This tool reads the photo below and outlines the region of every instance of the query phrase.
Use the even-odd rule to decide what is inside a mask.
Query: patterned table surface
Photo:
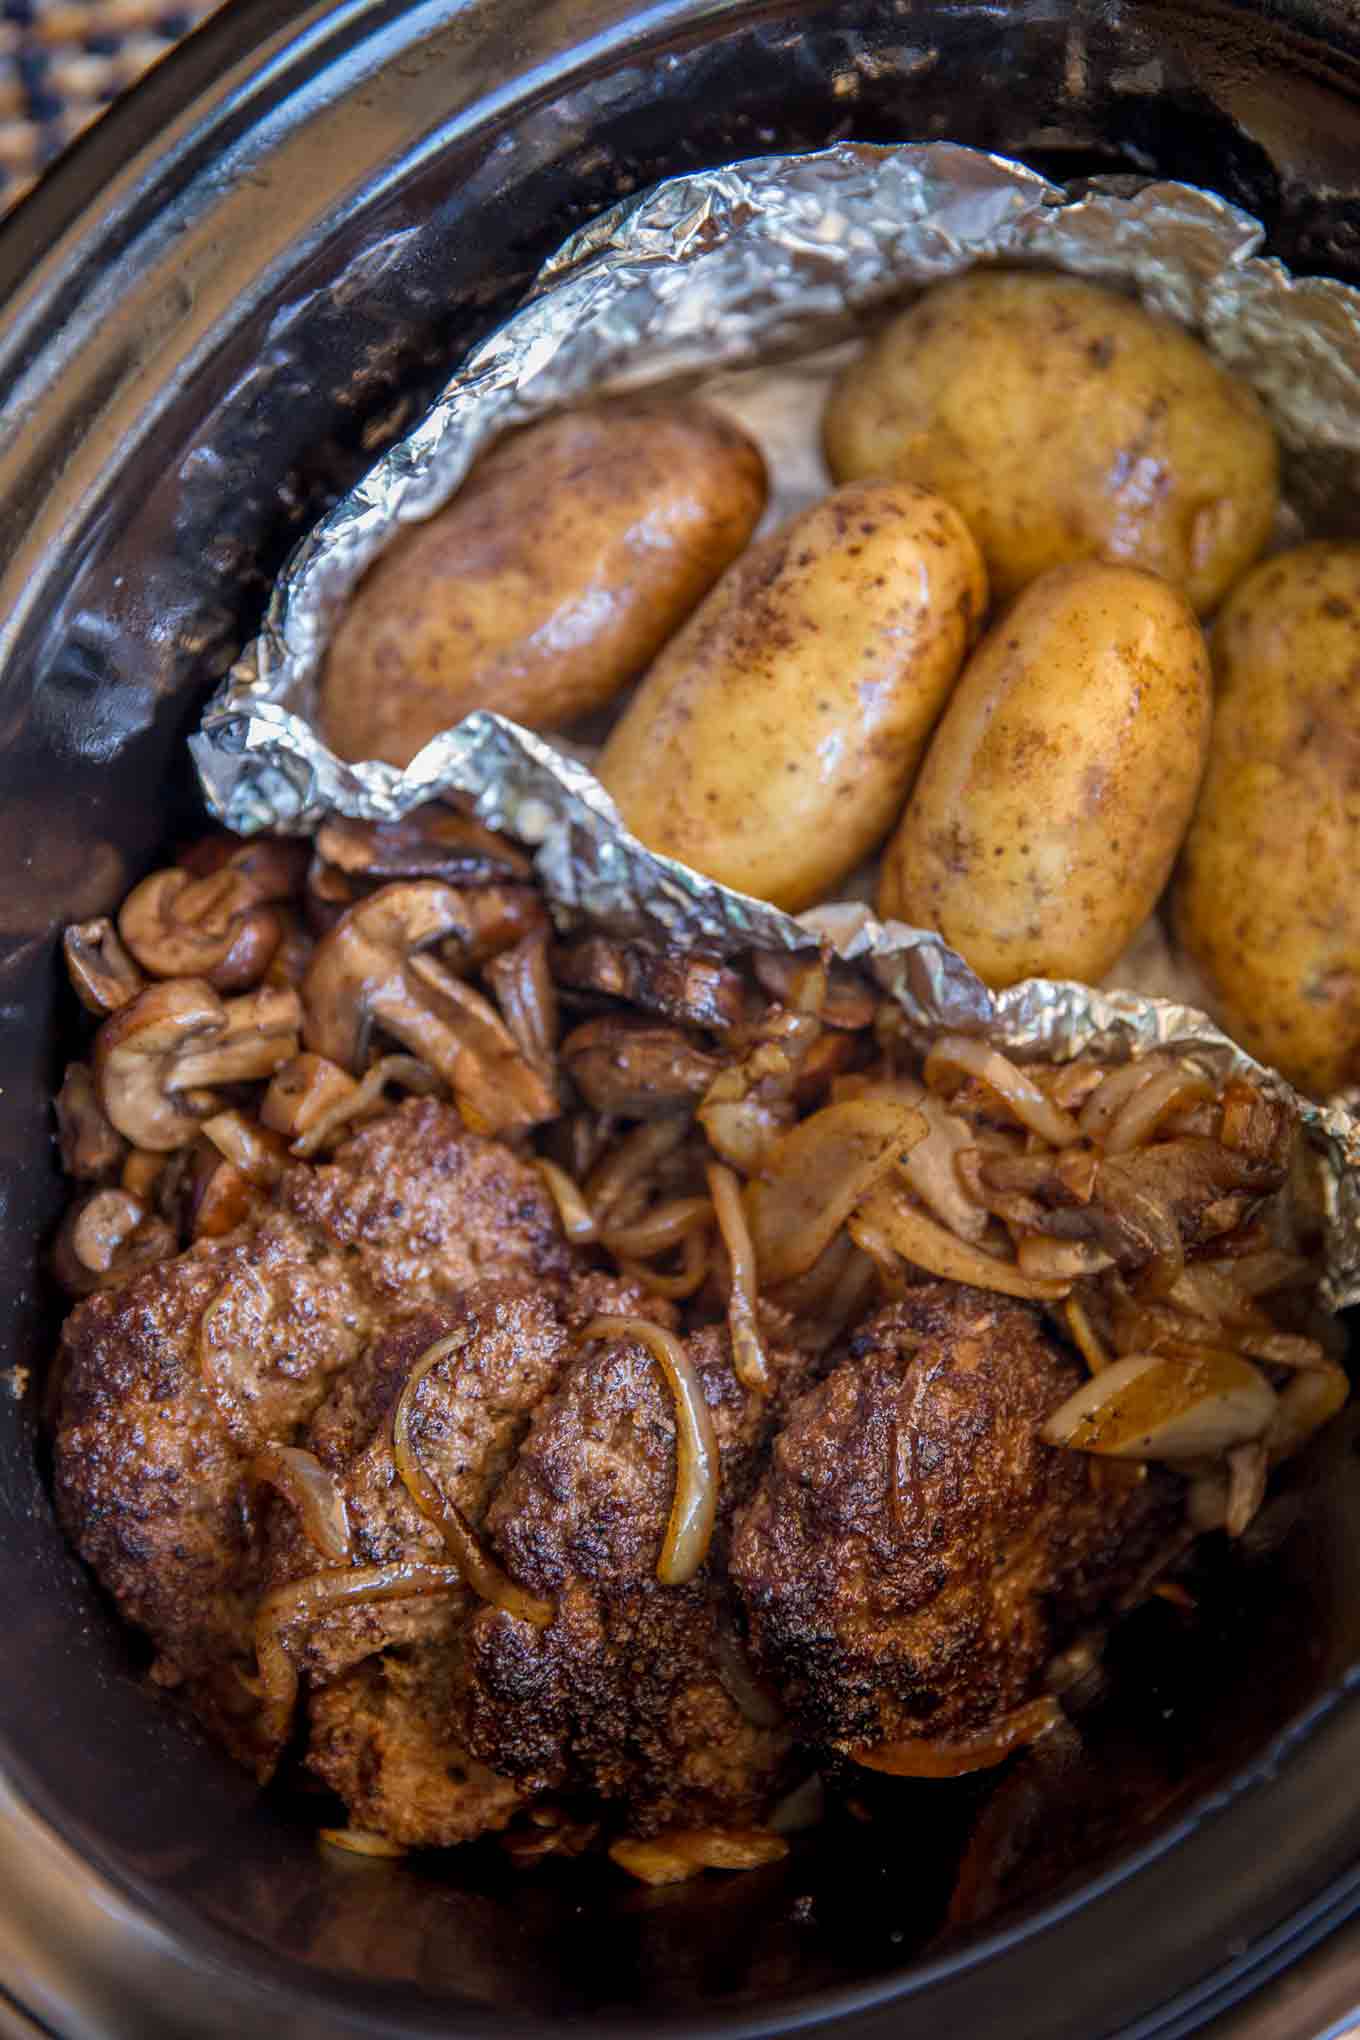
[[[0,0],[0,216],[14,203],[70,141],[102,113],[103,109],[224,0],[193,0],[177,7],[171,0]]]

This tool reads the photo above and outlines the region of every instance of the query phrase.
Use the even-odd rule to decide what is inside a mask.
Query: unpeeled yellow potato
[[[1088,560],[1051,570],[1027,588],[985,638],[965,668],[929,748],[905,815],[884,856],[878,897],[882,915],[940,931],[989,984],[999,988],[1033,975],[1095,981],[1107,972],[1153,907],[1169,876],[1201,782],[1209,734],[1211,670],[1202,632],[1183,595],[1142,569]]]
[[[1178,938],[1211,979],[1224,1025],[1245,1047],[1308,1091],[1323,1096],[1360,1079],[1360,602],[1360,545],[1316,542],[1267,560],[1251,573],[1224,606],[1213,637],[1217,700],[1207,776],[1174,891]]]
[[[873,482],[838,489],[737,561],[654,665],[611,734],[597,769],[630,829],[648,845],[738,889],[795,911],[824,896],[880,842],[900,808],[925,743],[976,631],[986,603],[986,580],[976,546],[956,510],[910,483]]]
[[[561,729],[602,706],[641,671],[748,540],[765,505],[766,479],[762,455],[745,433],[701,404],[639,397],[617,399],[554,416],[493,447],[444,510],[401,534],[367,573],[336,628],[321,682],[320,715],[325,740],[343,757],[406,765],[429,739],[477,708],[493,709],[536,730]]]
[[[994,599],[1005,599],[1055,564],[1095,555],[1145,566],[1184,590],[1199,613],[1208,614],[1268,542],[1277,502],[1277,451],[1272,427],[1252,390],[1225,371],[1185,330],[1104,288],[1052,273],[978,271],[935,287],[887,325],[834,388],[823,423],[827,458],[838,481],[880,474],[910,479],[945,496],[961,512],[982,548]]]

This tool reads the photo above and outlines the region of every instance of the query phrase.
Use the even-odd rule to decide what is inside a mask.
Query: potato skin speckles
[[[978,549],[957,513],[939,498],[909,483],[865,482],[842,488],[748,551],[728,572],[656,662],[608,740],[597,769],[631,829],[652,849],[681,859],[711,877],[795,912],[825,896],[881,842],[900,810],[928,737],[979,626],[988,594]]]
[[[1187,601],[1160,578],[1136,568],[1086,561],[1052,570],[1030,586],[973,654],[933,738],[904,818],[883,858],[878,905],[883,916],[939,930],[989,984],[999,987],[1036,975],[1095,982],[1108,971],[1156,904],[1190,820],[1207,752],[1210,714],[1210,665],[1202,634]]]

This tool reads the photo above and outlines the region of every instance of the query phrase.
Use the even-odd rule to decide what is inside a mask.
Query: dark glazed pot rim
[[[85,137],[0,231],[0,549],[11,584],[38,602],[57,549],[82,535],[98,507],[99,480],[125,435],[154,430],[162,377],[184,376],[214,338],[191,293],[142,354],[115,355],[109,327],[90,323],[101,299],[134,306],[147,278],[162,288],[174,236],[209,226],[268,161],[276,133],[438,35],[449,50],[463,37],[501,33],[520,67],[466,101],[451,91],[450,124],[487,123],[630,51],[789,11],[732,0],[674,0],[632,11],[620,0],[409,0],[346,0],[338,6],[286,0],[234,0]],[[1336,1813],[1336,1780],[1358,1772],[1360,1711],[1348,1684],[1311,1709],[1226,1788],[1100,1874],[950,1954],[898,1974],[781,2003],[768,2017],[744,2011],[687,2021],[693,2034],[756,2035],[851,2019],[856,2033],[888,2033],[912,2000],[937,2031],[964,2030],[969,1978],[1005,1967],[1004,1998],[1071,1993],[1067,2032],[1096,2040],[1097,1970],[1125,1975],[1132,1949],[1174,1933],[1181,1958],[1169,1989],[1144,1988],[1128,2036],[1181,2033],[1229,2007],[1347,1917],[1360,1901],[1354,1842]],[[16,1773],[0,1785],[0,1836],[15,1885],[9,1925],[10,1982],[33,2008],[71,2032],[233,2030],[282,2019],[298,2037],[344,2028],[397,2034],[454,2029],[448,2015],[394,2000],[387,2014],[319,1977],[310,1989],[278,1958],[248,1944],[112,1868],[80,1863],[79,1840],[44,1794]],[[1339,9],[1276,2],[1274,25],[1360,61],[1360,31],[1343,36]],[[111,1991],[161,1997],[163,2026],[129,2021],[125,1994],[118,2026],[98,2024]],[[186,2027],[182,2010],[206,1975],[221,2026]],[[546,2032],[545,2023],[481,2014],[462,2030]],[[0,606],[0,663],[13,641],[18,598]],[[352,168],[369,191],[389,170],[365,161]],[[60,462],[33,451],[45,433],[61,450]],[[1225,1862],[1238,1874],[1231,1894],[1221,1889]],[[656,2031],[665,2021],[654,2015],[633,2029]],[[431,144],[412,132],[409,153]]]

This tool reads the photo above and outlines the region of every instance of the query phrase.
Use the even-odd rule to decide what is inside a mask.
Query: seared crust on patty
[[[747,1614],[755,1657],[807,1739],[852,1747],[917,1736],[947,1737],[981,1729],[1034,1693],[1050,1653],[1074,1621],[1095,1614],[1136,1572],[1172,1519],[1171,1483],[1154,1478],[1122,1494],[1095,1491],[1085,1459],[1044,1445],[1039,1426],[1084,1376],[1030,1307],[970,1288],[932,1281],[879,1312],[851,1338],[841,1364],[797,1402],[752,1497],[734,1525],[729,1569]]]

